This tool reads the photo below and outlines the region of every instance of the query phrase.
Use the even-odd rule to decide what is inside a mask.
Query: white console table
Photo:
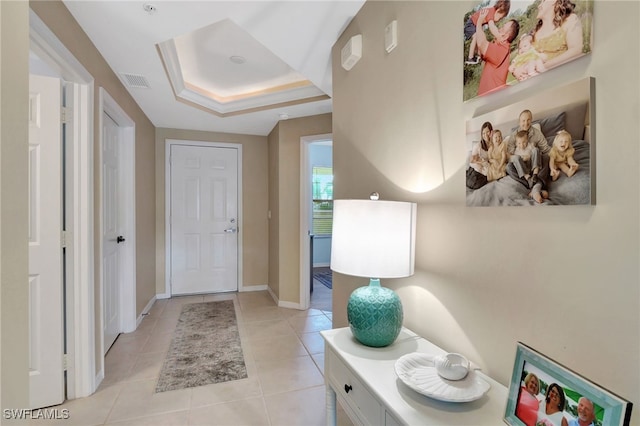
[[[395,362],[403,355],[414,352],[419,352],[439,355],[446,352],[404,327],[398,338],[392,345],[382,348],[373,348],[365,346],[356,341],[349,328],[339,328],[320,332],[325,341],[325,371],[327,415],[327,425],[335,426],[336,422],[336,398],[355,425],[386,425],[435,426],[450,425],[463,426],[500,425],[504,416],[508,392],[507,388],[483,374],[476,372],[492,386],[486,395],[475,401],[462,403],[444,402],[427,397],[413,390],[398,378],[395,372]]]

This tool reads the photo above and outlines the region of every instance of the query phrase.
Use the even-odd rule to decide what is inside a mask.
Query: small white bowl
[[[444,355],[435,357],[433,362],[437,372],[442,377],[448,380],[460,380],[466,377],[470,368],[470,362],[463,355],[456,353],[448,353]]]

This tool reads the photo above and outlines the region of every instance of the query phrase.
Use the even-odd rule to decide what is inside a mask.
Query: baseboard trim
[[[279,301],[278,304],[279,307],[291,309],[304,310],[300,307],[302,306],[298,303],[282,301]]]
[[[240,290],[239,288],[239,292],[246,292],[263,291],[268,289],[268,286],[266,285],[255,285],[251,286],[243,286]]]
[[[298,303],[284,301],[280,301],[278,297],[275,294],[270,287],[267,287],[267,291],[271,296],[278,307],[286,308],[290,309],[303,310],[300,304]]]
[[[96,375],[94,381],[95,379],[95,389],[97,390],[100,385],[104,379],[104,370],[100,370]]]
[[[267,291],[272,298],[276,304],[277,306],[279,303],[278,297],[275,294],[270,287],[267,286]]]
[[[157,296],[153,296],[150,300],[142,311],[142,312],[138,317],[136,321],[136,330],[144,318],[148,313],[157,299]]]

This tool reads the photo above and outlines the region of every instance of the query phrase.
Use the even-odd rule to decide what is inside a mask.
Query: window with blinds
[[[330,235],[332,231],[333,203],[333,176],[331,167],[325,167],[313,166],[312,171],[312,188],[313,210],[312,226],[314,235]]]

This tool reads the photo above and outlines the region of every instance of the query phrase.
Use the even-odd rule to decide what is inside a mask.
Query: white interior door
[[[59,404],[64,401],[63,342],[63,295],[62,256],[62,146],[61,119],[61,81],[56,78],[30,75],[29,170],[29,323],[30,353],[29,366],[30,404],[33,409]]]
[[[104,341],[103,352],[106,353],[122,330],[120,315],[120,293],[119,289],[122,278],[121,257],[121,248],[125,241],[121,233],[120,182],[120,158],[121,136],[119,126],[107,113],[103,113],[103,147],[102,152],[103,212],[102,253],[103,287],[103,315]]]
[[[170,209],[171,295],[237,291],[238,287],[238,149],[229,148],[183,145],[171,145],[170,157]]]

